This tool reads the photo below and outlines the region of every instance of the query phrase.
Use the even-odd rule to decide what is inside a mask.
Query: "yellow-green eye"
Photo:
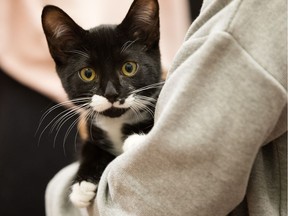
[[[125,76],[130,77],[134,76],[137,72],[138,67],[136,63],[134,62],[126,62],[122,67],[122,72]]]
[[[95,71],[96,70],[91,69],[93,68],[86,67],[88,68],[83,68],[79,73],[80,78],[84,81],[87,82],[93,81],[93,80],[97,78],[96,75],[97,75]]]

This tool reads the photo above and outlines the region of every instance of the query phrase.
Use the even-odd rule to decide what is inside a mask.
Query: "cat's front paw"
[[[146,135],[144,134],[135,134],[131,135],[125,140],[122,148],[123,150],[123,152],[125,152],[130,149],[134,146],[138,144],[143,141],[146,137]]]
[[[94,198],[96,194],[97,185],[87,181],[80,181],[82,182],[78,182],[73,185],[72,186],[72,191],[70,195],[70,200],[74,205],[75,206],[79,208],[84,208],[89,206]]]

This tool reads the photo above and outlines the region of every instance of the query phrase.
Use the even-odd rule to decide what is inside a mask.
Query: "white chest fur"
[[[122,129],[124,124],[133,124],[137,123],[140,119],[135,118],[135,117],[132,112],[128,112],[120,117],[116,118],[112,118],[103,116],[98,116],[95,120],[95,125],[105,131],[108,136],[108,138],[112,141],[113,145],[113,154],[118,155],[122,153],[123,151],[122,146],[123,148],[123,136]],[[145,116],[145,115],[141,116],[144,120]]]

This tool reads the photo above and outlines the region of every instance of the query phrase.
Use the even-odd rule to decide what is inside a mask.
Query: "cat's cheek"
[[[143,142],[146,138],[146,134],[134,134],[130,136],[124,141],[124,143],[122,148],[123,150],[123,152],[127,152],[130,148],[131,149],[137,145],[138,145]]]
[[[73,205],[79,208],[84,208],[89,206],[94,198],[95,198],[96,193],[97,185],[94,184],[90,182],[84,181],[80,182],[78,182],[73,185],[72,186],[72,191],[69,197],[71,202],[73,203]]]

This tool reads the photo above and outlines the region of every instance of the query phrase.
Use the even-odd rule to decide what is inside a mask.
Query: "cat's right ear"
[[[42,25],[48,44],[50,52],[57,65],[63,64],[67,59],[67,53],[72,50],[80,43],[83,36],[87,32],[74,22],[64,11],[59,8],[55,6],[47,5],[49,6],[45,6],[42,12]]]
[[[118,27],[126,35],[132,40],[138,41],[142,41],[145,45],[146,49],[154,48],[154,47],[158,48],[160,36],[160,32],[159,30],[160,26],[159,21],[159,5],[157,0],[134,0],[126,16],[122,22]]]

